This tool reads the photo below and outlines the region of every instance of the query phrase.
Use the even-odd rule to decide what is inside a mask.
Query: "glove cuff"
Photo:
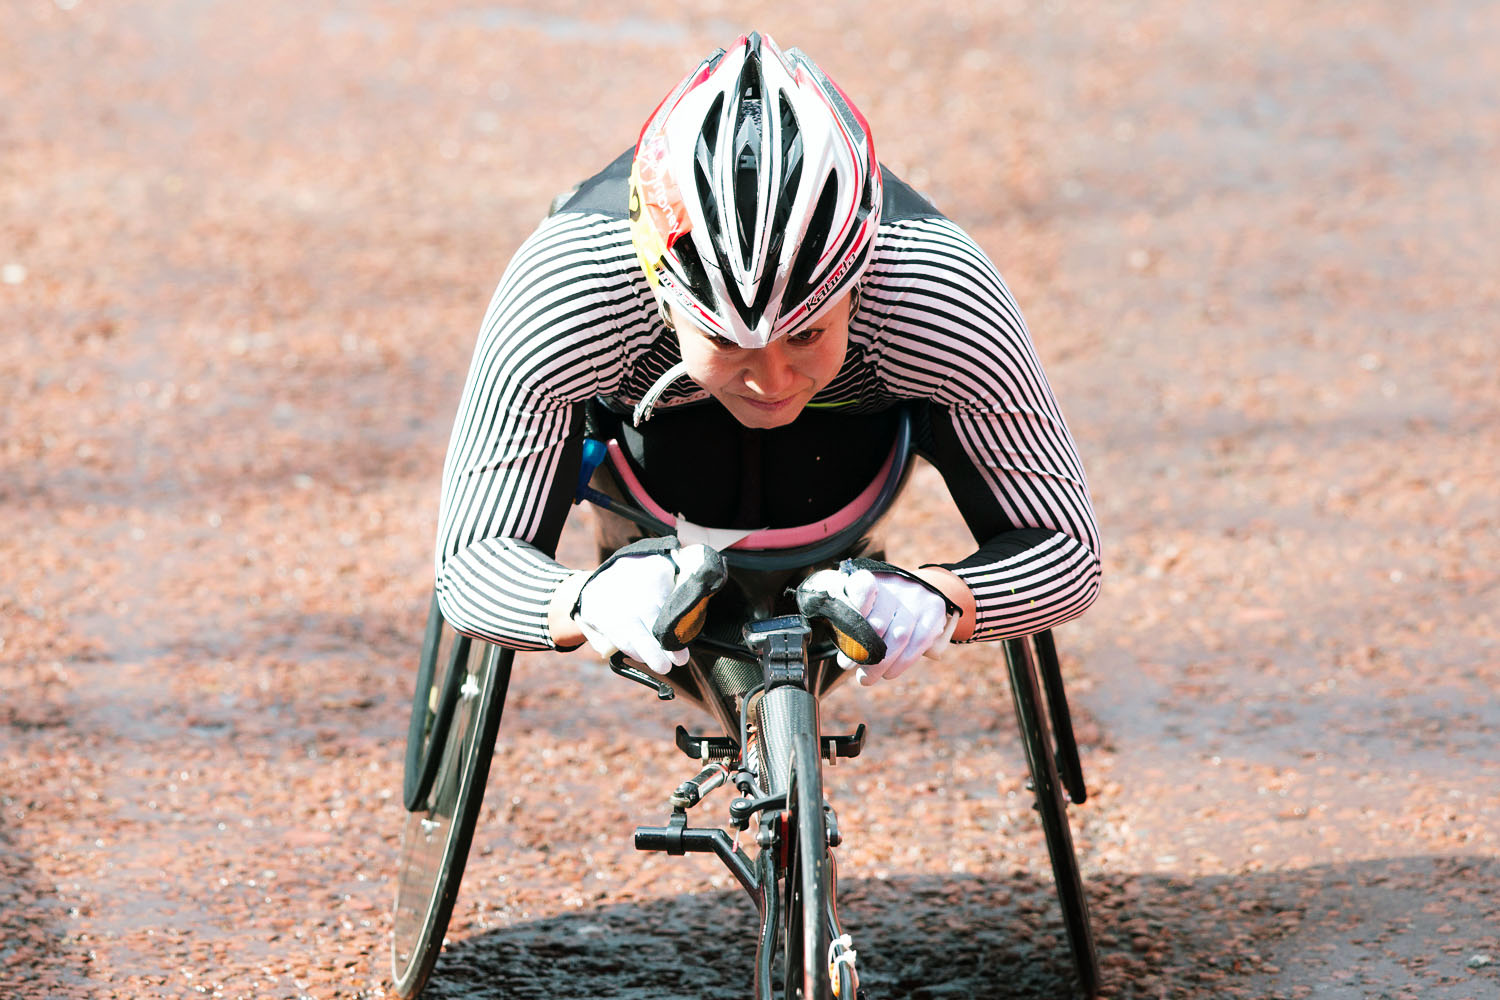
[[[842,560],[839,571],[847,575],[860,570],[868,570],[872,572],[892,574],[919,585],[944,601],[947,615],[961,615],[963,610],[945,594],[931,583],[910,571],[898,566],[879,560],[861,557]]]

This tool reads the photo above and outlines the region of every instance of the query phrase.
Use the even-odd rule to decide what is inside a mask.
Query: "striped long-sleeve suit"
[[[975,593],[978,611],[974,640],[988,640],[1037,631],[1076,616],[1091,604],[1100,586],[1099,540],[1083,469],[1015,301],[994,266],[966,233],[889,173],[880,226],[840,373],[812,402],[864,413],[919,399],[932,415],[924,454],[938,467],[979,546],[971,556],[949,565]],[[631,404],[680,359],[674,335],[663,324],[632,248],[625,214],[628,153],[590,180],[516,251],[485,314],[444,465],[436,561],[439,601],[446,619],[461,631],[515,648],[553,649],[546,613],[553,592],[569,572],[551,557],[577,481],[585,402],[600,396]],[[656,410],[719,405],[689,380],[679,380],[658,401]]]

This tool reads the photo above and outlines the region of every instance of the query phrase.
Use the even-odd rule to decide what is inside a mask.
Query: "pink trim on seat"
[[[896,451],[893,447],[872,482],[850,503],[823,520],[802,526],[786,528],[757,530],[728,547],[732,549],[763,550],[793,548],[815,543],[848,527],[871,509],[890,472]],[[612,469],[631,498],[655,518],[675,528],[677,518],[658,505],[647,493],[615,440],[609,440],[607,447]]]

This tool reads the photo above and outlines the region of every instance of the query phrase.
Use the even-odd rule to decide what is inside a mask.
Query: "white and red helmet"
[[[866,120],[837,86],[797,48],[783,53],[768,36],[743,35],[728,52],[718,50],[674,88],[647,121],[637,142],[630,180],[630,221],[635,250],[661,304],[676,304],[701,327],[747,348],[758,348],[807,323],[854,286],[870,262],[882,198],[881,178]]]

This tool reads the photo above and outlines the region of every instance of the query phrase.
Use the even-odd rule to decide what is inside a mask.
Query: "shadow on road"
[[[1233,877],[1179,878],[1154,874],[1096,877],[1089,880],[1095,927],[1108,998],[1218,997],[1457,998],[1495,995],[1500,978],[1496,931],[1500,907],[1500,862],[1479,856],[1393,858]],[[443,955],[424,996],[434,998],[598,997],[619,1000],[750,995],[755,919],[751,904],[736,890],[586,909],[564,916],[521,922],[459,942]],[[1046,1000],[1074,996],[1071,965],[1050,881],[1020,874],[998,878],[918,876],[843,880],[840,897],[843,921],[859,948],[862,983],[872,1000],[994,997]]]
[[[18,815],[26,811],[28,803],[18,788],[0,788],[0,803],[4,816],[0,823],[0,996],[23,996],[29,990],[44,994],[57,983],[56,975],[63,947],[61,928],[66,918],[62,904],[46,885],[25,850],[17,846],[5,829]]]

